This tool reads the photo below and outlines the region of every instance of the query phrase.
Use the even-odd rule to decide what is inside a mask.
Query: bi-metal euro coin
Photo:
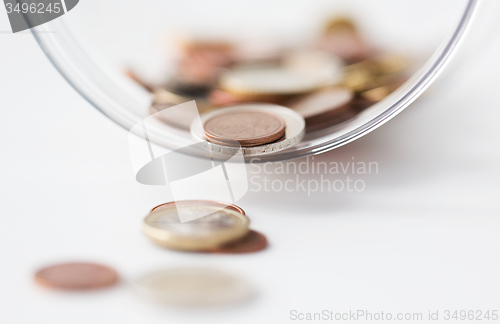
[[[225,204],[217,205],[211,204],[189,203],[189,201],[164,206],[154,211],[145,217],[143,224],[143,232],[155,243],[161,246],[172,249],[190,251],[199,251],[210,250],[243,237],[248,233],[249,219],[243,214],[230,208],[225,208]],[[181,222],[180,214],[192,221]]]

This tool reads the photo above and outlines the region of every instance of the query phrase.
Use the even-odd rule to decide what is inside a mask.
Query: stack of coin
[[[286,149],[300,142],[305,132],[305,121],[301,115],[289,108],[270,104],[243,104],[226,107],[202,114],[200,120],[194,120],[191,126],[191,133],[197,140],[208,141],[204,148],[217,155],[233,155],[241,152],[244,156],[253,156],[271,153]]]
[[[285,136],[285,123],[283,119],[276,115],[269,113],[258,111],[236,111],[215,116],[211,118],[204,123],[204,127],[205,135],[210,142],[218,144],[231,146],[236,141],[243,147],[249,147],[272,143],[279,140]]]
[[[179,103],[195,99],[201,112],[244,103],[271,103],[290,108],[303,116],[306,121],[306,131],[311,132],[335,126],[356,116],[360,111],[385,98],[407,80],[407,73],[411,65],[405,56],[382,53],[367,43],[352,20],[342,17],[327,20],[323,31],[312,45],[286,49],[277,47],[266,50],[265,45],[259,50],[251,50],[245,55],[244,49],[253,48],[247,44],[243,47],[224,41],[193,40],[181,42],[180,49],[181,57],[178,62],[174,77],[166,84],[159,88],[175,97],[159,96],[157,91],[150,111],[153,113]],[[226,116],[220,116],[208,123],[207,127],[217,125],[217,131],[205,131],[205,139],[220,146],[231,146],[236,139],[242,147],[258,146],[280,140],[283,130],[278,126],[260,137],[245,133],[256,120],[274,120],[273,125],[279,125],[275,118],[259,117],[255,114],[237,114],[233,112]],[[183,129],[188,128],[190,118],[180,114],[176,122],[165,122]],[[148,90],[158,89],[130,75]],[[242,133],[238,135],[234,131],[242,127]]]

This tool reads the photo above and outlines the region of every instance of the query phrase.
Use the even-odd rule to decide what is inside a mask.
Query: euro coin
[[[246,216],[234,210],[211,204],[191,203],[185,201],[180,205],[174,204],[157,209],[145,217],[143,224],[143,231],[154,243],[167,248],[179,250],[194,251],[210,250],[224,244],[243,237],[248,231],[249,220]],[[188,221],[180,221],[184,219]]]
[[[234,111],[223,113],[213,117],[205,122],[203,126],[204,127],[205,135],[210,142],[222,145],[230,145],[237,142],[243,147],[248,147],[261,145],[277,141],[285,135],[285,121],[280,117],[273,114],[260,111]]]

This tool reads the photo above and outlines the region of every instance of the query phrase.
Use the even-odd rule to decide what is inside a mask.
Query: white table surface
[[[453,74],[441,79],[422,97],[389,123],[353,143],[320,156],[315,160],[346,162],[352,160],[379,163],[379,173],[363,177],[367,190],[359,193],[318,193],[308,196],[301,192],[281,193],[250,192],[238,203],[248,212],[253,228],[267,234],[271,246],[264,252],[247,255],[208,255],[173,252],[153,246],[140,231],[141,219],[150,208],[165,201],[165,188],[137,184],[131,169],[126,132],[95,110],[67,84],[49,62],[30,34],[1,33],[0,38],[0,105],[2,113],[0,132],[1,167],[0,172],[0,323],[291,323],[290,311],[307,312],[363,310],[374,312],[422,312],[426,318],[428,311],[463,310],[500,310],[500,149],[500,64],[500,38],[493,39]],[[212,309],[180,309],[152,304],[137,297],[127,283],[149,270],[179,266],[202,266],[225,270],[248,280],[258,293],[252,301],[237,306]],[[123,280],[118,287],[101,292],[61,293],[39,288],[33,281],[33,271],[44,265],[67,260],[97,261],[116,267]],[[0,19],[2,30],[9,30],[6,18],[2,12]],[[270,175],[270,179],[291,177]]]

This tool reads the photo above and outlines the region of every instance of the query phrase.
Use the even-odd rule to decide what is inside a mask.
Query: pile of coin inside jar
[[[269,50],[265,49],[248,51],[228,42],[186,40],[179,45],[180,57],[176,65],[174,75],[163,85],[152,85],[143,81],[129,70],[128,75],[153,93],[153,101],[149,109],[151,113],[170,126],[190,130],[194,137],[208,142],[218,148],[241,146],[245,155],[255,155],[279,151],[297,144],[306,134],[341,124],[354,117],[365,109],[389,95],[406,81],[410,66],[409,61],[405,56],[383,53],[375,49],[364,40],[353,22],[345,18],[335,18],[326,23],[323,31],[308,47]],[[158,113],[168,108],[195,99],[203,125],[193,125],[195,117],[184,114],[172,115],[165,119]]]

